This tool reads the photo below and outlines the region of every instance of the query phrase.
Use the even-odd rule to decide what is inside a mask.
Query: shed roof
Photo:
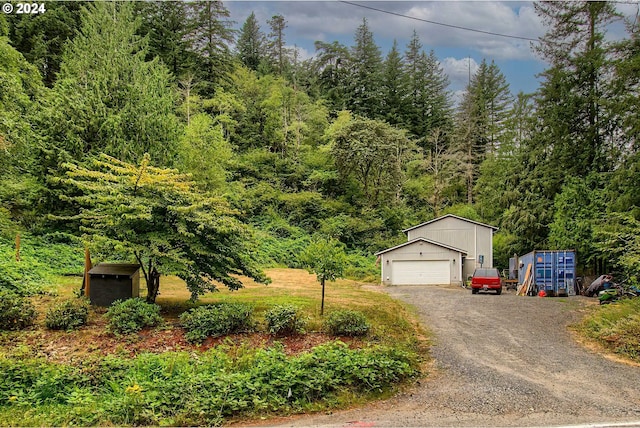
[[[434,245],[450,250],[461,253],[466,255],[467,251],[454,247],[435,241],[423,237],[419,237],[399,245],[386,249],[374,254],[377,256],[399,248],[413,244],[419,241],[422,241]]]
[[[437,222],[446,218],[454,218],[470,223],[486,227],[491,229],[495,232],[499,229],[497,227],[482,223],[461,217],[451,214],[445,215],[409,228],[402,231],[406,233],[410,231],[424,226],[433,223]]]
[[[137,264],[129,264],[107,263],[100,263],[92,268],[89,272],[90,275],[99,275],[122,276],[131,276],[139,270],[140,266]]]

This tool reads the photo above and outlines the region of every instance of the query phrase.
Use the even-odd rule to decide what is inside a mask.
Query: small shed
[[[101,263],[93,267],[89,272],[90,281],[89,296],[91,303],[98,306],[109,306],[117,300],[123,300],[131,298],[139,297],[139,270],[140,266],[137,264],[125,264]]]
[[[466,254],[464,250],[424,238],[419,237],[410,241],[377,253],[382,267],[382,283],[389,285],[431,285],[460,284],[463,279],[463,259]]]

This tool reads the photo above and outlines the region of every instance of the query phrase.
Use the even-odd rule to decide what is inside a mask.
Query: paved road
[[[435,361],[433,371],[426,380],[393,398],[358,409],[292,419],[284,422],[284,426],[329,426],[333,427],[366,426],[546,426],[611,423],[623,423],[627,426],[640,426],[640,368],[612,361],[577,344],[566,326],[576,321],[588,299],[582,297],[556,298],[518,297],[512,293],[472,295],[468,289],[427,286],[402,286],[384,288],[390,295],[415,306],[424,324],[433,332],[435,342],[432,352]]]

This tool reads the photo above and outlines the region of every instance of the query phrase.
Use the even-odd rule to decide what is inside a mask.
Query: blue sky
[[[353,35],[365,16],[377,42],[385,56],[395,39],[403,52],[415,28],[426,51],[434,50],[451,82],[450,90],[455,93],[462,91],[468,80],[469,66],[472,73],[483,59],[496,62],[509,82],[512,93],[535,91],[539,83],[536,75],[547,67],[531,50],[531,42],[520,38],[536,39],[545,33],[544,27],[534,10],[532,2],[516,1],[365,1],[349,0],[354,3],[426,20],[512,36],[504,37],[446,27],[367,9],[338,1],[232,1],[224,2],[239,29],[249,14],[254,11],[264,33],[269,31],[267,20],[276,14],[282,14],[287,21],[286,38],[287,44],[298,46],[301,57],[305,58],[314,54],[314,41],[319,40],[331,42],[336,40],[348,46],[353,45]],[[627,16],[635,16],[638,6],[632,0],[631,4],[621,3],[616,6]],[[619,37],[623,30],[619,28],[613,30],[612,37]]]

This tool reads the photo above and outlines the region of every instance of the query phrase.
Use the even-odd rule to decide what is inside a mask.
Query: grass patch
[[[418,340],[420,332],[415,317],[385,293],[372,291],[369,284],[348,280],[326,284],[325,313],[347,309],[362,312],[372,327],[364,338],[343,338],[344,344],[322,332],[325,318],[319,315],[321,288],[314,275],[299,269],[269,269],[265,272],[274,281],[267,286],[242,278],[245,288],[233,292],[223,287],[193,303],[183,281],[175,277],[162,277],[158,301],[164,321],[163,328],[152,328],[120,338],[107,334],[106,309],[91,307],[87,324],[74,331],[51,331],[44,327],[47,309],[74,295],[83,280],[78,277],[56,277],[57,295],[39,295],[31,298],[40,314],[35,326],[25,331],[0,333],[0,371],[5,375],[0,381],[0,426],[141,425],[217,425],[258,417],[345,408],[390,395],[398,385],[418,375],[425,357],[426,340]],[[210,304],[246,304],[253,308],[257,332],[209,338],[201,344],[189,344],[180,325],[180,313]],[[307,321],[306,334],[281,337],[268,334],[265,314],[276,305],[294,305]]]
[[[585,336],[596,341],[607,349],[613,352],[636,362],[640,362],[640,298],[618,301],[608,305],[595,307],[584,319],[580,324],[576,326],[578,331]]]
[[[16,250],[14,241],[10,241],[5,238],[0,238],[0,289],[10,290],[14,292],[25,296],[44,293],[56,293],[57,276],[79,274],[83,273],[84,251],[80,242],[69,242],[70,237],[56,236],[35,237],[27,235],[21,237],[20,248],[20,260],[16,261]]]

